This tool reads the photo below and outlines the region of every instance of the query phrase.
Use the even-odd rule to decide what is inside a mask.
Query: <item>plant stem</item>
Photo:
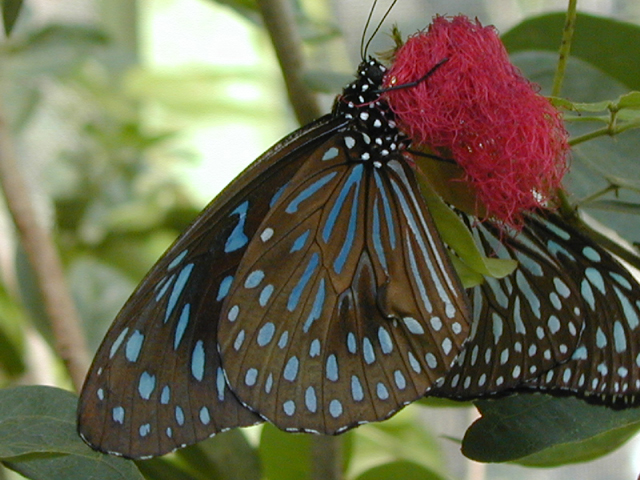
[[[316,97],[304,83],[304,55],[302,49],[302,39],[298,30],[295,17],[290,0],[258,0],[258,5],[267,30],[270,36],[279,61],[286,85],[289,100],[295,112],[298,122],[302,125],[306,124],[319,117],[321,113]]]
[[[34,273],[51,326],[55,340],[55,347],[65,365],[76,390],[81,388],[88,365],[88,355],[79,317],[66,283],[61,262],[49,231],[38,221],[26,183],[18,165],[9,125],[2,115],[4,111],[0,103],[0,185],[3,190],[6,202],[22,244]]]
[[[338,436],[314,435],[311,438],[311,449],[312,463],[311,480],[340,480],[342,477],[342,439]]]
[[[570,54],[572,37],[575,30],[577,11],[577,0],[569,0],[569,2],[561,44],[559,51],[559,56],[558,63],[553,82],[551,95],[555,97],[559,97],[564,79],[566,69],[566,65]]]

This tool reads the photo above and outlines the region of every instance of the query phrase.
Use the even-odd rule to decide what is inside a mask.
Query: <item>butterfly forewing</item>
[[[213,201],[158,262],[121,310],[98,351],[82,391],[78,412],[78,424],[81,435],[91,446],[102,451],[133,457],[160,455],[183,445],[193,443],[229,428],[254,424],[260,421],[259,417],[241,405],[226,384],[217,348],[217,325],[222,304],[239,263],[260,222],[281,190],[313,149],[341,124],[326,118],[289,136],[269,151]],[[284,161],[271,162],[271,157],[285,150]]]
[[[561,220],[557,215],[534,216],[528,224],[529,228],[546,241],[546,247],[558,260],[576,282],[569,295],[581,297],[581,313],[586,324],[578,346],[573,353],[570,360],[527,384],[533,388],[552,391],[571,392],[597,402],[620,407],[639,404],[640,380],[640,286],[626,268],[604,249],[587,237]]]
[[[383,159],[367,155],[369,136],[350,131],[330,139],[298,172],[264,220],[248,248],[223,309],[219,328],[220,350],[229,385],[242,402],[282,429],[335,434],[362,423],[384,419],[406,404],[420,397],[445,375],[468,333],[467,301],[417,189],[413,173],[399,154]]]

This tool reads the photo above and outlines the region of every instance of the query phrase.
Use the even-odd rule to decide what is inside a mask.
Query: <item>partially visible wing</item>
[[[568,361],[576,350],[585,326],[582,295],[573,275],[556,256],[557,249],[552,248],[547,232],[540,232],[538,217],[529,217],[522,232],[509,232],[501,230],[488,222],[481,223],[460,213],[469,226],[478,244],[486,256],[518,260],[518,266],[513,273],[502,279],[486,277],[484,283],[469,290],[473,311],[473,327],[463,352],[456,360],[443,385],[433,395],[459,399],[473,399],[515,388],[564,362]]]
[[[268,151],[222,192],[181,236],[152,269],[119,313],[98,351],[82,391],[78,409],[78,432],[90,446],[101,451],[135,458],[159,455],[206,438],[226,429],[258,423],[260,418],[240,404],[226,384],[217,348],[217,326],[223,300],[250,241],[278,194],[312,151],[344,123],[325,117],[287,137]]]
[[[581,311],[586,324],[578,345],[569,361],[526,383],[524,387],[551,392],[569,392],[594,402],[616,407],[637,406],[640,401],[640,286],[629,270],[619,263],[612,255],[589,238],[573,228],[556,215],[533,216],[528,227],[546,241],[546,246],[573,279],[582,301]]]
[[[298,172],[264,220],[248,248],[223,309],[218,333],[223,367],[232,390],[242,402],[281,429],[334,434],[366,422],[382,420],[429,391],[443,379],[467,335],[469,326],[467,300],[410,170],[400,155],[365,160],[368,137],[349,132],[330,138]]]

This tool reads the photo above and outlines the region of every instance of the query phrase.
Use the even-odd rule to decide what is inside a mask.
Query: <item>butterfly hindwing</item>
[[[265,218],[245,254],[224,307],[219,327],[220,349],[225,373],[233,391],[242,402],[282,429],[335,434],[362,423],[384,419],[429,390],[443,376],[460,349],[468,331],[467,301],[417,188],[412,171],[398,153],[391,159],[364,156],[367,136],[348,131],[332,138],[302,166]]]
[[[78,412],[79,432],[88,443],[99,450],[131,457],[159,455],[233,427],[255,424],[261,419],[239,403],[226,384],[217,348],[217,325],[222,304],[239,263],[260,222],[267,213],[274,198],[317,145],[340,124],[334,120],[324,118],[286,138],[266,153],[214,200],[156,264],[119,313],[97,353],[81,394]],[[271,158],[284,152],[282,160],[275,162]]]

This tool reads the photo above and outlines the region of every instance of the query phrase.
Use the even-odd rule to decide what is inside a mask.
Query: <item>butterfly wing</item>
[[[468,310],[466,297],[417,188],[413,173],[399,154],[389,161],[372,157],[365,161],[368,137],[348,132],[330,138],[301,168],[265,218],[248,247],[224,306],[219,327],[219,345],[227,381],[242,402],[281,429],[335,434],[362,423],[384,419],[430,390],[447,372],[468,333]]]
[[[533,216],[530,226],[541,238],[545,238],[547,247],[554,255],[573,279],[575,286],[570,294],[581,297],[581,312],[586,323],[578,344],[569,361],[528,382],[526,386],[538,390],[573,393],[595,402],[617,407],[638,406],[640,389],[640,286],[628,270],[608,252],[579,231],[562,221],[558,215]]]
[[[325,117],[285,138],[262,156],[218,196],[180,237],[148,274],[117,316],[96,355],[81,394],[78,412],[78,427],[81,435],[94,449],[131,457],[155,456],[198,441],[226,429],[258,423],[260,418],[241,405],[226,384],[217,348],[217,324],[223,300],[244,252],[274,199],[311,152],[345,122]]]
[[[485,282],[469,291],[473,310],[473,326],[464,351],[456,360],[442,387],[434,395],[460,399],[472,399],[512,389],[569,359],[577,347],[579,336],[583,329],[582,300],[577,292],[572,275],[548,248],[547,240],[528,220],[521,232],[508,232],[487,222],[482,223],[473,218],[460,213],[461,217],[466,221],[485,256],[518,261],[518,265],[513,273],[502,279],[486,277]]]

